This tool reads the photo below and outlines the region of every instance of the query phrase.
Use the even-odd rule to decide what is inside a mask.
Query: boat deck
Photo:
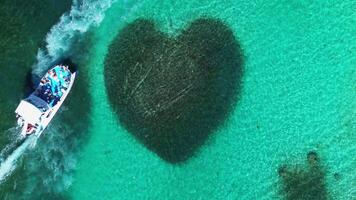
[[[63,94],[68,88],[70,82],[71,74],[67,66],[62,65],[58,65],[53,68],[54,69],[49,70],[47,74],[41,79],[39,87],[35,90],[34,95],[40,98],[44,101],[51,107],[55,106],[61,98]]]

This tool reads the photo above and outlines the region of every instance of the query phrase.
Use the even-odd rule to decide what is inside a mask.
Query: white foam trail
[[[61,124],[55,124],[46,131],[50,134],[29,154],[29,158],[38,162],[28,162],[24,163],[27,177],[36,177],[36,179],[26,179],[27,183],[23,193],[23,199],[27,199],[29,194],[36,196],[37,195],[60,192],[69,187],[72,181],[71,173],[75,166],[76,160],[75,152],[80,142],[80,138],[76,138],[71,128]],[[73,0],[73,4],[70,11],[62,16],[57,24],[52,27],[46,38],[46,48],[38,50],[37,57],[37,62],[33,67],[33,74],[41,77],[48,68],[50,64],[59,59],[70,55],[71,46],[73,47],[81,36],[87,32],[91,27],[99,25],[103,19],[105,11],[117,0]],[[29,148],[35,146],[38,138],[34,136],[31,136],[9,155],[0,165],[0,185],[16,168],[16,162],[25,152]],[[128,16],[136,10],[139,5],[135,2],[129,3],[130,1],[123,0],[122,5],[126,11],[121,17],[121,20],[125,20]],[[38,182],[40,182],[42,187],[39,191]],[[69,136],[72,136],[70,142],[67,141]]]
[[[46,35],[46,44],[47,44],[45,49],[39,49],[37,56],[37,64],[34,65],[33,69],[33,73],[39,77],[48,69],[48,65],[57,60],[70,54],[70,49],[75,42],[81,35],[85,33],[93,26],[99,25],[102,20],[103,20],[105,11],[117,0],[73,0],[73,4],[69,13],[62,15],[59,22],[51,28],[50,32]]]
[[[30,137],[26,139],[24,143],[22,143],[19,147],[15,149],[13,153],[11,154],[1,163],[0,168],[0,183],[1,183],[5,180],[7,176],[11,174],[11,173],[16,167],[16,163],[17,161],[22,155],[30,145],[34,143],[36,138],[31,136]]]
[[[33,67],[33,74],[34,74],[40,77],[47,69],[49,64],[64,56],[68,56],[69,51],[76,39],[89,30],[93,26],[100,24],[104,17],[105,11],[117,0],[73,0],[70,12],[62,15],[59,22],[51,28],[50,32],[46,36],[46,49],[39,49],[37,55],[37,62]],[[0,166],[0,184],[16,167],[16,162],[30,145],[34,146],[38,138],[36,137],[30,137],[22,144],[10,155],[4,159]]]

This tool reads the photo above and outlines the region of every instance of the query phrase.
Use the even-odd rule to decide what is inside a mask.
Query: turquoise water
[[[81,64],[80,73],[83,78],[78,81],[77,88],[72,93],[62,117],[58,118],[50,132],[64,137],[45,137],[38,141],[39,153],[25,155],[18,168],[0,188],[3,196],[13,200],[24,192],[14,188],[17,183],[25,188],[37,187],[54,194],[53,198],[66,199],[284,199],[283,182],[277,171],[284,165],[302,170],[308,170],[306,158],[309,151],[317,152],[325,176],[322,181],[329,198],[347,200],[356,198],[356,56],[356,3],[352,1],[258,1],[233,0],[219,1],[127,1],[114,2],[108,10],[102,9],[105,14],[103,21],[85,30],[80,37],[86,42],[85,51],[74,52]],[[169,164],[149,150],[124,129],[113,112],[108,101],[104,81],[104,62],[110,44],[123,27],[138,18],[153,19],[161,30],[174,37],[192,21],[202,15],[221,19],[232,29],[244,52],[244,71],[240,98],[230,117],[198,150],[192,158],[181,164]],[[21,195],[22,199],[48,199],[49,196],[30,194],[31,189],[25,189],[27,195]],[[88,118],[84,117],[79,126],[72,125],[87,112]],[[79,41],[70,39],[72,46],[80,49]],[[25,171],[32,165],[31,175],[21,176]],[[40,159],[44,154],[48,162],[34,163]],[[57,56],[56,42],[50,42]],[[65,128],[61,127],[61,122],[65,122]],[[89,93],[90,97],[81,98]],[[26,176],[26,181],[19,181]]]
[[[127,12],[120,3],[114,4],[108,11],[102,24],[95,32],[95,39],[89,64],[91,84],[90,90],[93,97],[92,125],[89,131],[91,138],[81,155],[70,192],[73,199],[95,199],[99,196],[103,199],[272,199],[278,197],[279,180],[277,170],[281,164],[304,164],[307,151],[316,150],[327,169],[326,179],[328,191],[339,199],[349,199],[355,197],[355,149],[355,40],[356,27],[351,23],[355,21],[354,9],[356,5],[352,2],[331,2],[327,3],[289,2],[226,1],[222,3],[216,2],[186,1],[158,3],[150,1],[136,4],[136,8]],[[205,15],[221,19],[231,26],[245,53],[245,73],[243,79],[243,88],[240,101],[228,122],[201,148],[195,157],[180,165],[168,164],[148,150],[123,129],[110,108],[105,91],[103,72],[103,64],[109,44],[121,28],[127,23],[139,17],[154,19],[163,31],[175,35],[192,20]],[[332,176],[336,172],[342,174],[342,179],[338,181]]]

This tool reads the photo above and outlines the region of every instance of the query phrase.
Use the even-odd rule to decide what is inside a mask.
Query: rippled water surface
[[[251,1],[239,0],[215,1],[183,0],[175,1],[93,0],[53,1],[47,0],[15,1],[3,0],[0,5],[0,86],[0,144],[1,150],[0,179],[0,199],[234,199],[336,199],[347,200],[356,198],[356,25],[356,1]],[[54,62],[69,56],[79,67],[79,76],[63,107],[43,136],[25,148],[16,142],[14,111],[18,103],[42,74]],[[204,101],[194,102],[196,93],[188,93],[191,79],[185,79],[186,70],[201,67],[208,71],[207,81],[211,79],[211,66],[224,67],[233,54],[223,44],[222,51],[213,51],[210,36],[224,44],[223,32],[211,23],[204,28],[192,28],[194,39],[184,47],[179,38],[191,35],[184,32],[198,19],[212,19],[222,22],[241,50],[241,80],[230,82],[220,79],[219,91],[229,91],[232,82],[238,90],[228,114],[222,118],[217,118],[206,139],[190,143],[199,137],[193,130],[208,125],[178,121],[193,116],[203,123],[210,108],[220,110]],[[115,105],[108,86],[108,80],[116,81],[117,74],[108,74],[109,63],[128,63],[121,71],[129,70],[131,75],[122,79],[134,82],[127,99],[135,97],[132,109],[144,107],[147,112],[144,116],[157,115],[151,109],[159,97],[175,110],[156,118],[148,124],[139,120],[132,124],[123,119],[120,109],[125,104]],[[155,67],[155,63],[161,68],[166,65],[169,72],[163,72],[153,77],[149,75],[150,71],[134,71],[146,67]],[[161,93],[167,85],[173,88],[184,88],[171,99]],[[166,128],[177,125],[168,120],[173,116],[184,132],[184,138]],[[139,20],[149,23],[138,26],[135,32],[129,27]],[[173,155],[179,157],[179,162],[174,162],[162,155]],[[174,104],[182,97],[189,99],[186,104]],[[145,39],[149,42],[140,49],[136,47]],[[176,154],[187,151],[191,152],[188,156]],[[193,105],[207,110],[189,109]],[[126,57],[114,54],[124,51]],[[175,136],[155,135],[156,132]],[[140,119],[134,118],[127,112],[128,119]],[[154,27],[153,31],[148,27],[151,22]],[[227,94],[217,92],[220,98]],[[107,59],[124,59],[114,62]],[[151,40],[157,33],[162,35]],[[198,113],[184,113],[193,110]]]

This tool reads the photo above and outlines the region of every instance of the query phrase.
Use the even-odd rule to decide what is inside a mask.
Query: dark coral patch
[[[120,32],[111,45],[105,63],[105,80],[108,96],[113,109],[117,114],[123,126],[148,148],[159,155],[163,159],[172,163],[176,163],[184,161],[191,157],[194,153],[204,142],[211,133],[224,122],[236,101],[240,88],[242,72],[242,54],[239,44],[229,27],[219,20],[207,18],[200,18],[191,23],[187,29],[183,30],[179,36],[173,38],[156,29],[154,22],[150,20],[139,19],[129,24]]]
[[[307,168],[295,167],[289,167],[285,165],[279,168],[279,175],[281,179],[282,187],[281,193],[284,198],[288,200],[298,200],[296,199],[305,200],[322,200],[329,199],[328,192],[326,188],[325,173],[318,156],[316,152],[312,151],[307,154]]]

